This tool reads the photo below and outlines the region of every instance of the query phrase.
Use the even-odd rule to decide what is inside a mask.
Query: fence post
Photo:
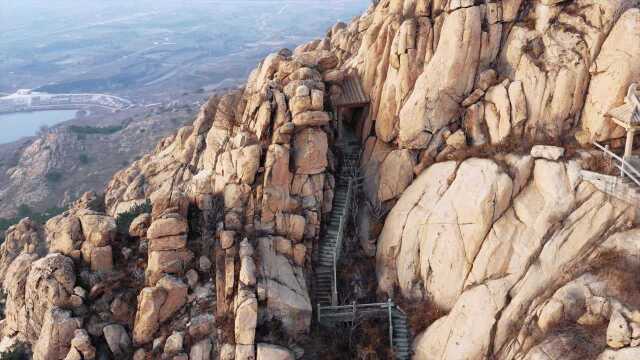
[[[353,301],[352,304],[352,320],[354,325],[356,321],[356,314],[357,310],[356,301]]]
[[[391,304],[391,300],[392,299],[388,298],[387,306],[388,310],[389,324],[389,334],[390,344],[390,348],[393,352],[394,347],[393,334],[393,328]]]
[[[337,266],[336,262],[336,254],[334,251],[333,258],[333,277],[332,298],[332,305],[335,306],[337,305],[337,277],[336,270]]]

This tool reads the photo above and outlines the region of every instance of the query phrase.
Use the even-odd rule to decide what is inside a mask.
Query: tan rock
[[[289,214],[278,213],[276,216],[276,233],[280,235],[290,239],[295,242],[301,241],[303,237],[306,224],[306,219],[302,216],[294,214]]]
[[[239,281],[246,286],[254,286],[256,283],[256,266],[254,261],[252,257],[245,256],[241,258],[240,272],[239,277]]]
[[[279,346],[270,344],[262,343],[258,343],[257,346],[257,355],[256,360],[295,360],[295,356],[291,351],[286,348]]]
[[[294,125],[298,127],[313,126],[322,126],[328,124],[331,120],[329,114],[323,111],[306,111],[294,115],[293,120]]]
[[[148,229],[147,236],[149,239],[153,239],[158,238],[169,236],[183,235],[188,232],[188,225],[185,219],[178,217],[169,217],[155,220]]]
[[[412,182],[414,174],[413,169],[415,165],[414,155],[408,150],[394,150],[386,157],[379,170],[380,176],[378,195],[379,201],[386,201],[398,197],[407,187]]]
[[[71,347],[70,354],[74,349],[81,357],[81,359],[88,359],[86,360],[94,359],[96,355],[96,349],[92,344],[89,335],[86,330],[82,329],[76,329],[74,333],[74,337],[71,341]]]
[[[616,349],[621,348],[630,344],[631,340],[631,329],[630,329],[627,321],[621,313],[617,311],[614,311],[611,316],[611,318],[607,330],[607,345],[612,348]]]
[[[479,102],[467,108],[463,122],[466,134],[469,136],[471,145],[476,146],[480,146],[488,143],[488,132],[484,116],[484,107],[483,103]]]
[[[149,239],[149,246],[148,250],[151,251],[179,250],[185,248],[187,243],[187,235],[186,234],[182,235],[174,235],[157,238],[153,238]]]
[[[544,145],[535,145],[531,151],[531,156],[535,158],[543,158],[548,160],[555,161],[559,160],[565,153],[565,149],[560,147]]]
[[[306,257],[307,249],[305,245],[301,243],[297,244],[293,247],[293,258],[295,263],[299,266],[304,266],[306,261]]]
[[[237,345],[253,345],[255,338],[255,330],[257,325],[258,305],[255,293],[245,290],[240,290],[237,296],[235,314],[235,340]]]
[[[189,200],[183,192],[175,190],[168,186],[164,186],[150,196],[152,205],[152,218],[155,219],[163,215],[171,213],[176,213],[186,218],[188,212]]]
[[[155,334],[159,328],[160,318],[160,310],[166,299],[167,295],[163,289],[152,287],[147,287],[142,290],[138,297],[138,309],[136,313],[136,317],[133,332],[133,339],[135,344],[140,345],[146,344],[152,341]]]
[[[115,237],[116,231],[116,224],[114,218],[102,215],[90,213],[79,217],[81,224],[85,240],[91,242],[94,246],[101,247],[111,244]]]
[[[190,351],[189,360],[211,360],[211,354],[213,346],[211,340],[207,339],[204,339],[192,345]]]
[[[220,232],[220,240],[222,249],[226,250],[230,248],[235,245],[235,234],[237,234],[233,231],[224,231]]]
[[[632,59],[640,57],[640,9],[629,9],[621,16],[604,43],[598,56],[590,71],[592,75],[581,120],[583,131],[588,134],[588,140],[594,140],[601,141],[622,136],[623,132],[605,118],[605,114],[613,108],[622,104],[628,88],[632,82],[640,82],[640,64]]]
[[[175,332],[169,336],[165,342],[164,351],[165,354],[175,354],[181,352],[183,348],[184,337],[182,333],[178,332]]]
[[[147,231],[151,223],[151,215],[146,213],[138,216],[132,221],[129,230],[129,235],[133,237],[144,238],[146,237]]]
[[[267,319],[276,319],[282,322],[284,330],[291,338],[299,338],[308,332],[310,327],[312,310],[303,270],[301,267],[291,265],[290,259],[276,252],[276,240],[272,237],[258,238],[256,256],[260,259],[259,268],[260,287],[264,288],[265,304],[265,315]]]
[[[183,281],[175,277],[167,275],[162,278],[157,282],[156,287],[162,289],[166,295],[164,302],[162,304],[158,314],[158,318],[159,322],[164,322],[170,319],[172,315],[185,305],[187,299],[188,287]]]
[[[402,147],[416,149],[426,148],[431,139],[431,135],[448,123],[460,112],[460,103],[473,89],[480,52],[481,36],[481,12],[479,7],[469,7],[452,12],[444,20],[440,33],[441,38],[457,39],[457,41],[441,41],[438,46],[430,62],[426,65],[423,73],[418,77],[413,91],[400,111],[399,116],[399,142]]]
[[[236,345],[235,348],[235,360],[255,360],[255,346],[253,345]]]
[[[113,324],[104,327],[103,330],[104,336],[109,348],[114,355],[119,356],[129,354],[131,347],[131,341],[128,335],[126,329],[121,325],[117,324]]]
[[[96,247],[92,249],[91,254],[91,267],[92,271],[100,272],[104,272],[113,270],[113,259],[112,250],[111,246],[106,246],[102,247]]]
[[[68,354],[74,335],[80,324],[79,320],[71,317],[71,313],[56,307],[48,309],[44,317],[41,330],[37,340],[33,346],[33,357],[37,360],[46,360],[63,359]]]
[[[194,256],[192,252],[188,250],[171,250],[167,251],[154,251],[149,254],[148,262],[146,271],[146,275],[148,284],[153,285],[166,274],[182,275],[186,270],[187,263],[190,263]]]
[[[326,134],[321,130],[314,128],[306,128],[295,135],[294,140],[294,162],[297,174],[316,174],[324,171],[328,164],[327,156],[328,148],[328,142]]]
[[[499,84],[488,89],[485,98],[485,118],[492,145],[503,142],[511,133],[511,106],[509,99],[507,88],[503,84]]]
[[[84,240],[84,236],[82,232],[82,228],[79,219],[73,214],[66,212],[47,221],[45,228],[47,235],[47,241],[50,251],[55,252],[59,252],[66,255],[70,255],[75,250],[79,249],[81,244]],[[7,244],[13,243],[8,233],[7,235]]]
[[[312,98],[308,95],[303,95],[301,96],[296,96],[292,98],[289,102],[289,107],[291,110],[291,114],[295,117],[300,114],[311,110],[312,106]],[[309,89],[305,86],[301,86],[307,91]]]

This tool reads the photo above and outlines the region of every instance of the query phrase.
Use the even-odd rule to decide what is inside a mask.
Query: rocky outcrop
[[[46,251],[46,247],[42,239],[43,233],[41,227],[27,218],[20,221],[18,224],[11,227],[6,231],[4,242],[0,246],[0,283],[5,280],[12,262],[22,253],[33,254],[41,254]]]
[[[585,278],[585,274],[612,242],[618,243],[623,238],[636,236],[636,232],[623,232],[634,220],[634,211],[630,205],[601,193],[588,183],[580,181],[580,163],[539,159],[516,162],[526,164],[518,167],[503,167],[489,159],[470,159],[460,163],[446,162],[432,165],[407,189],[388,216],[378,244],[377,263],[380,290],[391,294],[397,286],[403,296],[418,301],[426,298],[449,313],[437,321],[415,340],[416,358],[423,359],[483,358],[489,354],[501,359],[510,359],[527,354],[533,345],[552,335],[551,330],[567,319],[567,312],[575,311],[574,321],[586,326],[586,316],[575,305],[575,293],[571,293],[566,309],[557,294],[573,279],[580,279],[586,287],[593,289],[599,281],[605,284],[611,279]],[[631,338],[623,327],[611,325],[609,345],[615,347],[628,346]],[[635,246],[628,248],[620,244],[621,257],[635,253]],[[598,294],[607,301],[616,292],[604,289]],[[470,332],[467,323],[482,324],[474,326]],[[612,322],[621,323],[620,316]],[[523,327],[515,324],[530,324]]]
[[[582,141],[602,141],[607,139],[623,137],[624,133],[622,129],[607,121],[605,117],[608,111],[622,104],[622,100],[626,94],[630,85],[640,79],[640,68],[635,60],[640,54],[640,47],[638,47],[640,32],[638,25],[640,21],[640,8],[627,10],[616,23],[610,34],[604,42],[598,56],[592,65],[590,71],[593,75],[590,83],[582,118]]]

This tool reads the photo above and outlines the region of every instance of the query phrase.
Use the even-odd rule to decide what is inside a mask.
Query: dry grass
[[[216,324],[216,328],[220,330],[221,336],[218,340],[222,345],[226,343],[231,344],[235,344],[235,320],[233,315],[228,313],[221,316],[216,316],[215,322]]]
[[[394,300],[395,304],[397,305],[406,313],[412,333],[414,336],[424,331],[434,322],[441,317],[446,315],[446,313],[428,301],[422,301],[420,302],[408,300],[401,297],[396,297]]]
[[[345,325],[341,325],[334,327],[318,327],[311,333],[306,341],[300,344],[305,348],[305,359],[314,360],[375,360],[392,359],[392,353],[389,347],[390,343],[388,335],[388,322],[385,320],[367,320],[359,323],[353,328]]]

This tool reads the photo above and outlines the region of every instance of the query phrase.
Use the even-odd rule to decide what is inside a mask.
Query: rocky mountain
[[[385,347],[387,322],[375,321],[358,328],[369,335],[358,338],[367,346],[342,347],[352,339],[338,328],[326,332],[318,322],[321,267],[325,242],[336,233],[333,220],[348,227],[338,271],[338,302],[356,307],[352,301],[386,301],[390,298],[406,310],[413,359],[579,359],[622,360],[640,357],[640,290],[637,279],[640,232],[636,201],[603,187],[597,179],[608,176],[607,161],[590,144],[596,140],[620,147],[624,131],[604,115],[624,102],[630,85],[640,80],[640,1],[622,0],[525,1],[380,0],[350,24],[336,23],[322,39],[269,55],[252,74],[244,89],[208,101],[192,124],[159,142],[155,150],[114,175],[106,189],[104,204],[89,193],[43,227],[27,219],[9,230],[0,251],[7,315],[2,324],[3,344],[18,341],[29,343],[36,359],[85,359],[130,356],[135,359],[339,359],[387,357],[407,358],[405,353]],[[355,179],[363,184],[353,204],[353,222],[335,213],[345,207],[344,178],[352,147],[361,147]]]
[[[19,211],[38,213],[68,206],[85,192],[90,191],[102,192],[113,173],[132,162],[153,149],[155,143],[176,129],[191,121],[193,114],[197,112],[197,106],[193,106],[194,110],[184,107],[170,109],[134,109],[112,114],[102,114],[85,117],[42,130],[37,136],[0,147],[0,201],[3,205],[0,218],[14,218]]]

